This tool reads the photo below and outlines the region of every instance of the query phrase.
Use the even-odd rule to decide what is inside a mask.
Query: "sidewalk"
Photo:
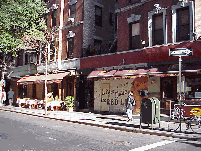
[[[151,124],[149,128],[147,124],[142,123],[140,129],[140,116],[138,115],[133,115],[133,121],[131,121],[127,122],[127,120],[126,115],[105,115],[101,114],[77,112],[57,111],[48,111],[46,116],[45,111],[40,109],[28,109],[19,107],[5,106],[0,106],[0,110],[14,112],[24,114],[41,117],[52,119],[60,120],[70,122],[100,127],[107,128],[124,131],[139,133],[154,135],[164,136],[183,139],[192,140],[197,141],[195,140],[201,141],[201,128],[198,128],[198,125],[193,125],[192,127],[194,131],[194,134],[191,129],[187,130],[186,131],[186,127],[185,123],[182,123],[182,126],[181,133],[179,133],[179,127],[177,131],[173,131],[179,126],[179,123],[169,122],[168,121],[169,118],[165,115],[161,115],[161,118],[160,127],[159,129],[159,124],[153,124],[153,129],[151,129]]]

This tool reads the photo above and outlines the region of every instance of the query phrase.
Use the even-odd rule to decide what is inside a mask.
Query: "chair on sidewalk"
[[[26,106],[26,102],[25,99],[23,99],[17,98],[17,103],[19,106],[20,107],[24,106],[25,104]]]

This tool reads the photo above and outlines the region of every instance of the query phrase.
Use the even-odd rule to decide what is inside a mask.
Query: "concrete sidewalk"
[[[192,125],[194,132],[190,129],[186,130],[186,124],[182,123],[181,129],[181,133],[179,133],[179,128],[177,131],[173,131],[178,128],[179,124],[172,121],[167,121],[170,119],[166,116],[161,114],[161,118],[160,127],[159,129],[159,124],[153,124],[153,129],[146,124],[142,123],[140,129],[140,116],[138,115],[134,115],[133,117],[133,121],[131,121],[127,122],[127,120],[126,115],[107,115],[91,113],[76,112],[58,111],[48,111],[46,116],[45,111],[40,109],[30,109],[18,107],[8,106],[0,106],[0,110],[13,112],[35,116],[52,119],[59,120],[76,123],[107,128],[131,132],[140,133],[163,136],[178,138],[190,140],[195,140],[201,141],[201,129],[200,127],[199,129],[197,124]]]

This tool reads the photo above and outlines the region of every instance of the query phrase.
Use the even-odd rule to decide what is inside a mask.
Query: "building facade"
[[[47,22],[48,32],[47,36],[48,42],[46,46],[41,46],[38,51],[32,50],[22,50],[20,55],[16,59],[19,63],[13,66],[12,73],[10,76],[11,87],[15,90],[15,98],[19,97],[22,98],[29,98],[44,99],[45,95],[45,91],[44,76],[46,68],[46,58],[47,60],[47,70],[50,78],[47,83],[47,92],[53,92],[54,98],[56,95],[63,100],[66,96],[71,95],[76,98],[77,106],[79,109],[89,108],[89,103],[91,100],[90,106],[93,110],[93,82],[87,81],[87,75],[91,72],[91,68],[80,70],[80,60],[83,58],[89,58],[93,56],[97,56],[111,52],[116,52],[116,37],[115,4],[115,0],[110,1],[102,0],[44,0],[48,9],[46,16]],[[59,74],[60,79],[53,78],[55,74]],[[68,73],[62,78],[63,73]],[[43,79],[38,78],[40,75]]]
[[[80,68],[94,68],[95,70],[88,77],[89,79],[93,79],[95,87],[94,96],[95,110],[98,111],[124,112],[125,108],[124,104],[127,97],[128,91],[133,90],[137,102],[135,111],[140,112],[140,102],[145,97],[157,97],[161,102],[161,112],[167,113],[166,112],[170,100],[178,104],[179,96],[179,57],[171,57],[168,52],[177,48],[184,48],[193,50],[193,55],[191,56],[182,57],[182,101],[188,104],[200,104],[200,88],[199,84],[200,74],[200,29],[200,15],[199,17],[200,4],[200,0],[172,0],[168,1],[164,0],[118,0],[118,9],[116,9],[117,19],[117,52],[110,54],[101,55],[96,57],[86,58],[80,60]],[[142,73],[146,70],[146,73]]]

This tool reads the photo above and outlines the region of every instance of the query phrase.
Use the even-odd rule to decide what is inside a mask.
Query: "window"
[[[102,24],[102,8],[98,6],[95,6],[95,24],[96,26],[100,26],[101,28]]]
[[[130,49],[135,49],[140,48],[140,23],[131,23],[130,26]]]
[[[185,84],[186,88],[185,86],[186,95],[185,93],[186,97],[187,98],[201,98],[200,93],[201,95],[200,91],[201,93],[201,77],[198,75],[192,75],[190,76],[186,76],[186,80]]]
[[[109,21],[109,23],[112,27],[113,25],[113,21],[114,23],[113,18],[113,14],[114,13],[110,12]]]
[[[73,56],[74,40],[74,37],[70,37],[69,39],[68,37],[68,51],[67,56],[68,58],[72,58]]]
[[[17,51],[17,66],[23,66],[23,56],[21,51]]]
[[[175,5],[172,6],[172,43],[183,41],[193,40],[194,39],[193,35],[194,29],[194,6],[193,1],[188,1],[190,2],[182,2],[184,3],[179,2]]]
[[[94,48],[96,53],[101,54],[101,47],[102,41],[100,40],[95,39],[94,42]]]
[[[54,60],[55,54],[55,41],[53,42],[51,42],[50,49],[50,61]]]
[[[25,60],[24,64],[27,65],[28,65],[29,61],[29,54],[27,53],[25,53]]]
[[[177,41],[178,42],[183,41],[190,40],[190,24],[189,20],[190,22],[189,11],[189,7],[184,7],[186,8],[177,9],[177,39],[176,37]]]
[[[54,10],[52,12],[52,27],[56,26],[56,22],[57,12],[58,11]]]
[[[74,4],[70,6],[69,5],[70,11],[70,18],[75,18],[76,16],[76,3]]]
[[[23,98],[27,98],[27,85],[18,85],[18,97]]]
[[[161,13],[162,14],[158,14],[153,16],[153,20],[152,25],[153,23],[152,27],[153,26],[152,32],[153,32],[152,34],[153,38],[152,36],[153,43],[152,41],[153,45],[159,45],[164,44],[164,40],[163,27],[163,14]]]
[[[166,44],[168,43],[167,38],[167,29],[166,12],[166,8],[160,8],[160,7],[156,9],[152,9],[154,10],[150,12],[148,12],[148,31],[149,43],[149,47],[150,47],[154,45],[159,45]]]

